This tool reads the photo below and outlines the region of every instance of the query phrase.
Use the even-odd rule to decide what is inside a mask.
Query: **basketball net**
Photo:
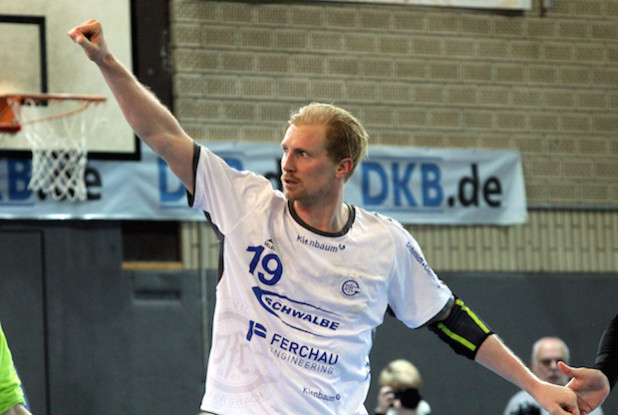
[[[86,98],[79,98],[45,99],[25,97],[8,101],[31,147],[32,153],[32,172],[28,187],[31,191],[40,191],[51,196],[54,200],[85,201],[87,194],[85,175],[87,159],[87,139],[92,136],[101,122],[99,101],[90,100]]]

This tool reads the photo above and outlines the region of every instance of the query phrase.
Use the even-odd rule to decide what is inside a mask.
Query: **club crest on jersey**
[[[335,313],[325,310],[307,303],[293,300],[285,296],[272,292],[264,290],[256,286],[253,291],[260,305],[271,314],[275,316],[285,324],[297,330],[321,336],[338,329],[341,323],[340,316]]]
[[[354,296],[360,293],[360,286],[357,281],[353,280],[347,280],[342,284],[341,289],[342,292],[345,296],[350,297]]]

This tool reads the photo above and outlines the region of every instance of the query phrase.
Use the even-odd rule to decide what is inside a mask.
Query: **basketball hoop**
[[[23,132],[32,150],[32,173],[28,188],[34,191],[41,191],[50,195],[55,200],[84,201],[87,195],[84,176],[87,159],[87,138],[93,135],[101,120],[99,113],[101,105],[91,105],[103,103],[107,99],[103,96],[87,95],[55,94],[45,93],[41,94],[12,94],[0,95],[0,132],[11,133]]]

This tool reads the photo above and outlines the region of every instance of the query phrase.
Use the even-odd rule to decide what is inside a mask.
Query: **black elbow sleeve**
[[[452,311],[446,319],[441,321],[435,322],[429,325],[429,329],[436,334],[452,348],[455,352],[473,360],[479,348],[486,338],[494,332],[482,321],[458,298],[456,298]]]

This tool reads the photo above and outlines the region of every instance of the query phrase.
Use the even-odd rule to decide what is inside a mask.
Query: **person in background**
[[[5,335],[0,324],[0,415],[32,415],[26,407],[26,401],[19,377],[16,371],[10,350],[7,343]]]
[[[559,365],[561,371],[566,375],[572,377],[571,381],[566,385],[576,393],[578,400],[578,404],[581,411],[581,415],[587,415],[593,413],[593,410],[601,405],[615,385],[618,378],[618,313],[603,333],[599,342],[598,351],[593,368],[573,368],[562,362]]]
[[[375,415],[431,415],[431,409],[429,405],[422,397],[420,393],[422,385],[422,379],[418,370],[412,363],[404,359],[399,359],[390,362],[381,372],[379,376],[379,383],[380,389],[378,395],[378,402],[375,411]]]
[[[559,366],[559,362],[564,362],[568,363],[570,359],[570,352],[568,347],[564,341],[557,337],[544,337],[537,340],[533,345],[530,362],[530,368],[540,379],[553,384],[562,386],[568,383],[569,377],[560,370]],[[509,400],[503,415],[545,415],[548,413],[541,408],[537,402],[525,391],[519,391]],[[593,415],[604,415],[601,408],[591,413]]]

